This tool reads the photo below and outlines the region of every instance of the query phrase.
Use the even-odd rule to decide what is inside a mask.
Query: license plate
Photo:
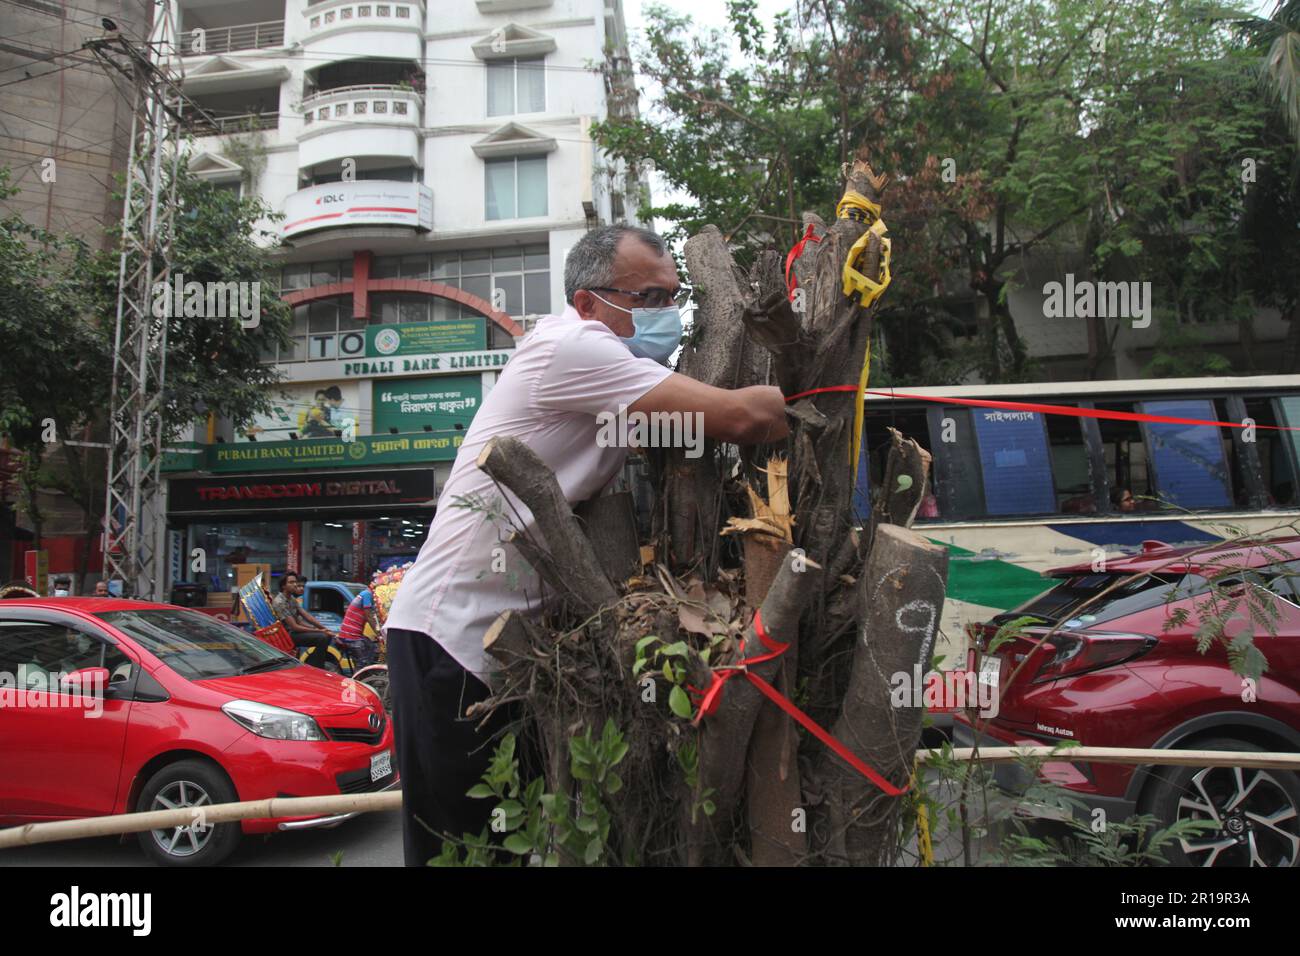
[[[387,776],[392,772],[391,767],[391,760],[392,756],[391,751],[387,751],[372,756],[370,766],[370,778],[372,782],[377,781]]]
[[[997,689],[1000,682],[1001,658],[995,657],[986,657],[982,661],[978,677],[979,683]]]

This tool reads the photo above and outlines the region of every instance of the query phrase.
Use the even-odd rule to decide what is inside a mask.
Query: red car
[[[1107,560],[1100,574],[1087,563],[1049,571],[1060,583],[1022,606],[972,629],[981,653],[1002,624],[1029,615],[1043,622],[994,650],[996,678],[1002,693],[997,715],[988,720],[954,719],[954,744],[967,746],[1045,745],[1072,740],[1083,746],[1300,752],[1300,536],[1198,551],[1148,541],[1139,555]],[[1186,818],[1212,821],[1216,830],[1174,848],[1171,863],[1199,866],[1295,866],[1300,858],[1300,776],[1291,772],[1229,768],[1128,766],[1096,763],[1048,763],[1040,772],[1117,821],[1138,813],[1153,813],[1164,825]],[[1228,597],[1253,588],[1253,599],[1275,623],[1254,626],[1254,643],[1267,660],[1267,671],[1254,683],[1232,672],[1222,643],[1198,654],[1196,632],[1213,598],[1208,577],[1222,575],[1217,584]],[[1031,781],[1016,764],[999,764],[994,779],[1006,791],[1022,794]],[[1013,676],[1041,635],[1059,625],[1057,633]],[[1226,629],[1230,637],[1248,625],[1244,602]],[[1140,575],[1085,608],[1083,603],[1134,574]]]
[[[62,598],[0,601],[0,826],[270,798],[378,791],[396,786],[392,727],[378,698],[365,686],[307,666],[226,623],[194,611],[163,604],[105,598]],[[143,851],[157,863],[186,866],[216,864],[233,851],[241,835],[336,825],[354,814],[310,818],[250,820],[204,827],[196,809],[196,825],[138,834]]]

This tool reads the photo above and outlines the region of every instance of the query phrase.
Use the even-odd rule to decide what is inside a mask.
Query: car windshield
[[[195,680],[233,676],[255,670],[266,670],[298,665],[296,660],[231,625],[199,612],[175,608],[102,612],[98,617],[124,633],[185,678]]]
[[[1019,607],[996,616],[992,621],[999,625],[1023,616],[1039,617],[1048,625],[1072,619],[1079,613],[1081,623],[1091,625],[1112,620],[1191,596],[1208,587],[1203,579],[1196,575],[1170,574],[1153,574],[1136,577],[1119,573],[1096,573],[1072,576]],[[1097,599],[1103,592],[1113,587],[1106,595]],[[1084,609],[1084,603],[1096,599]]]

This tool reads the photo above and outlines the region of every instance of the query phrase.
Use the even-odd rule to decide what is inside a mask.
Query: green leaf
[[[492,797],[496,795],[490,786],[484,783],[480,783],[471,788],[466,795],[472,798],[483,798]]]
[[[586,815],[577,819],[575,825],[578,830],[583,833],[590,834],[598,832],[599,824],[596,818],[591,815]]]
[[[693,708],[687,693],[679,686],[674,686],[669,697],[669,706],[674,714],[684,719],[692,718]]]
[[[677,683],[677,678],[671,662],[670,660],[663,660],[662,671],[666,680],[675,684]]]
[[[533,844],[528,838],[521,834],[517,833],[512,833],[506,837],[502,844],[505,849],[511,853],[520,856],[533,852]]]
[[[629,751],[629,745],[625,742],[620,740],[607,756],[607,765],[611,767],[618,765],[623,759]]]
[[[666,656],[688,656],[689,648],[685,641],[678,641],[661,649],[660,653]]]
[[[618,774],[611,771],[608,774],[604,783],[605,792],[611,795],[620,791],[622,787],[622,782],[621,778]]]
[[[603,843],[599,836],[596,836],[591,839],[586,848],[584,855],[584,864],[591,865],[598,861],[603,851]]]
[[[649,644],[660,639],[654,635],[649,635],[637,641],[634,648],[639,656]]]

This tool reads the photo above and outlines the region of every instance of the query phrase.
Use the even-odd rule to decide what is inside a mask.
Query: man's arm
[[[303,608],[300,605],[297,610],[297,614],[300,620],[306,622],[305,630],[328,630],[316,620],[316,619]]]
[[[733,390],[713,387],[677,373],[673,373],[631,405],[628,412],[645,413],[662,412],[703,413],[705,435],[716,440],[747,445],[780,440],[788,435],[784,397],[779,388],[771,386],[752,386]]]

